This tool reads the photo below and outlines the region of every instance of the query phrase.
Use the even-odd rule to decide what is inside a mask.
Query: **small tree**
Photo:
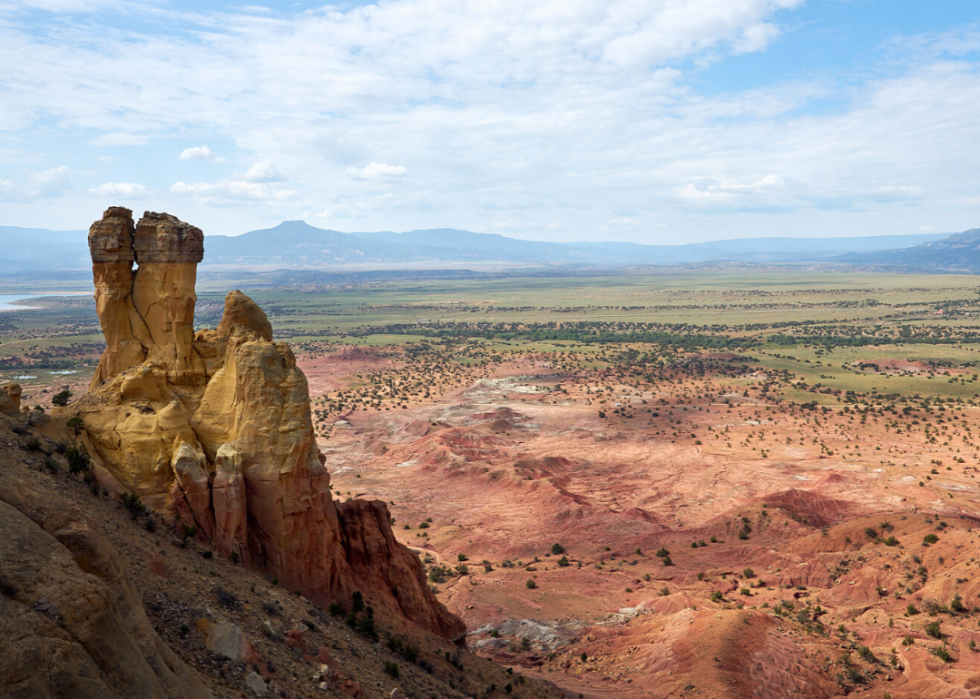
[[[121,494],[121,498],[124,505],[134,518],[138,517],[148,512],[148,509],[142,501],[138,493],[134,492],[126,492]]]
[[[84,424],[83,419],[77,416],[74,416],[67,421],[66,425],[76,438],[78,437],[80,433],[84,430]]]
[[[68,405],[70,399],[73,394],[67,389],[64,389],[52,397],[52,405],[57,406],[63,407]]]
[[[83,444],[80,448],[73,446],[68,448],[65,452],[65,457],[68,463],[70,473],[75,474],[89,471],[91,463],[91,459]]]

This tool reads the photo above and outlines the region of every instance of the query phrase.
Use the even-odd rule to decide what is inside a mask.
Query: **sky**
[[[173,0],[0,0],[0,225],[83,230],[109,205],[172,213],[212,234],[233,235],[295,219],[343,232],[451,227],[536,240],[573,241],[616,240],[660,244],[765,236],[827,237],[962,231],[980,224],[980,2],[970,0],[384,0],[375,2],[245,4]]]

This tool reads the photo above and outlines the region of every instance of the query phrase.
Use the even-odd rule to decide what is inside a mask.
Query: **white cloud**
[[[228,163],[228,161],[214,152],[206,145],[196,147],[190,147],[183,150],[179,155],[179,159],[184,161],[191,160],[208,160],[220,164]]]
[[[880,186],[875,188],[874,192],[878,199],[887,201],[892,200],[913,199],[923,197],[924,191],[922,187],[911,185],[889,185],[885,186]]]
[[[21,8],[27,8],[59,13],[70,12],[91,12],[109,6],[120,4],[115,0],[7,0],[6,5]]]
[[[345,170],[345,176],[350,179],[373,180],[391,180],[403,177],[407,174],[407,168],[403,166],[396,166],[385,163],[379,163],[373,162],[363,168],[349,167]]]
[[[31,181],[36,187],[38,196],[42,198],[56,198],[61,197],[70,184],[69,170],[67,166],[61,166],[31,175]]]
[[[92,189],[91,192],[99,196],[109,197],[110,196],[122,198],[136,198],[145,196],[148,192],[147,188],[140,184],[136,183],[119,182],[115,183],[109,182]]]
[[[0,201],[15,201],[20,199],[20,194],[12,181],[0,179]]]
[[[244,202],[257,203],[268,203],[281,202],[289,199],[293,196],[293,192],[275,185],[235,180],[221,183],[187,183],[180,181],[174,183],[169,190],[174,194],[194,197],[202,204],[212,206],[226,206]]]
[[[250,167],[244,176],[245,180],[253,182],[268,182],[280,180],[281,176],[275,165],[268,161],[259,161]]]
[[[40,142],[54,123],[65,140],[121,145],[147,138],[147,148],[123,156],[126,178],[144,180],[138,168],[172,168],[169,181],[193,178],[166,150],[173,141],[222,144],[225,157],[253,166],[224,182],[176,182],[168,194],[210,206],[248,204],[244,213],[201,211],[209,228],[246,230],[257,211],[271,220],[330,212],[323,225],[342,227],[346,218],[364,218],[357,226],[391,229],[445,225],[490,229],[498,222],[512,222],[514,234],[585,238],[623,216],[641,224],[616,228],[624,238],[645,236],[653,219],[684,240],[744,234],[811,233],[830,227],[842,234],[896,232],[922,219],[946,231],[976,215],[974,162],[980,159],[980,64],[971,53],[980,42],[975,31],[903,39],[879,53],[887,70],[836,71],[724,93],[699,93],[701,71],[738,53],[766,50],[795,19],[780,12],[803,4],[800,0],[388,0],[371,4],[329,4],[315,10],[266,14],[233,8],[193,14],[153,10],[153,31],[111,31],[96,18],[39,27],[5,16],[0,30],[0,130],[23,143]],[[49,154],[38,151],[15,167],[0,156],[0,177],[15,182]],[[180,160],[224,160],[204,144],[180,152]],[[72,163],[74,179],[87,167],[80,152]],[[29,198],[41,186],[7,185]],[[46,185],[49,194],[67,186],[65,181]],[[67,203],[45,203],[75,216]],[[289,188],[276,184],[288,172]]]
[[[100,136],[88,143],[99,146],[133,146],[146,144],[150,140],[147,136],[138,134],[122,133],[111,133]]]
[[[731,181],[721,181],[706,177],[699,178],[676,189],[674,193],[678,198],[690,201],[700,206],[739,206],[749,208],[775,205],[773,194],[784,188],[783,178],[775,174],[769,174],[758,179],[745,182]]]

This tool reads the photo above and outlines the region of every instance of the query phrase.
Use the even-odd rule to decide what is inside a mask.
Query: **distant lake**
[[[74,296],[76,292],[66,292],[58,294],[0,294],[0,311],[25,311],[30,309],[30,306],[13,306],[14,301],[28,301],[34,299],[41,299],[47,296]]]
[[[40,295],[8,295],[0,294],[0,311],[26,310],[29,307],[18,305],[12,305],[14,302],[39,298],[43,297]]]

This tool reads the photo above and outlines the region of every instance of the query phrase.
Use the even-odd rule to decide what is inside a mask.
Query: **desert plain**
[[[980,426],[978,280],[971,276],[856,274],[811,270],[708,270],[657,274],[539,276],[251,288],[239,282],[269,315],[277,339],[289,340],[308,379],[318,437],[335,497],[387,502],[398,539],[418,553],[438,598],[466,621],[468,648],[527,675],[549,681],[572,697],[969,697],[980,687],[978,558]],[[24,404],[46,406],[60,389],[83,394],[102,348],[94,307],[83,298],[54,296],[31,302],[33,309],[0,313],[0,379],[22,383]],[[223,294],[198,291],[197,324],[212,325]]]

